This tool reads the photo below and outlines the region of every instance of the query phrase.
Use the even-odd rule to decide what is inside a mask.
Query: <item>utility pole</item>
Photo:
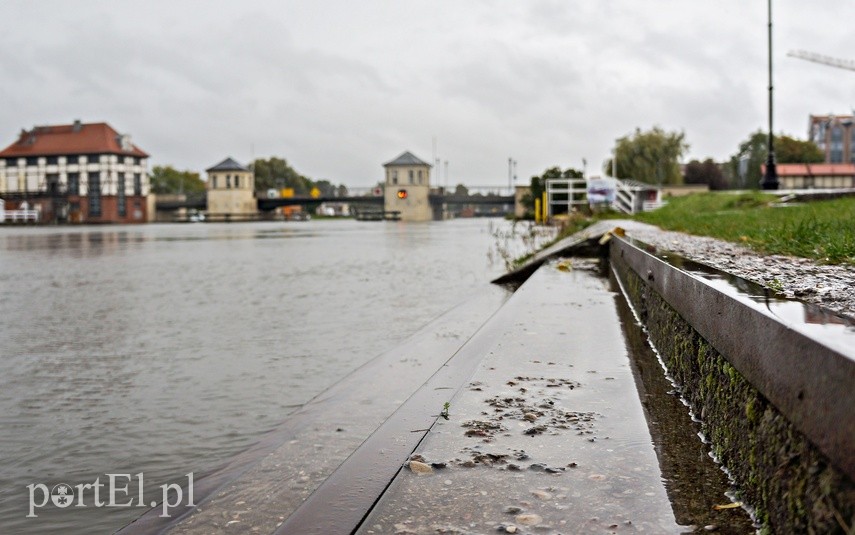
[[[448,169],[449,163],[446,159],[444,163],[445,171],[445,182],[447,189],[449,186],[449,178]]]
[[[513,190],[512,182],[513,172],[513,159],[509,157],[508,160],[508,178],[509,190],[512,194]]]

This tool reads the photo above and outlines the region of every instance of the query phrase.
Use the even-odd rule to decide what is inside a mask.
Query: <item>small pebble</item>
[[[503,512],[506,514],[516,515],[522,513],[522,508],[521,508],[517,506],[509,506],[505,508]]]
[[[425,463],[413,460],[409,461],[409,467],[412,472],[418,475],[424,475],[433,473],[433,468],[429,465]]]
[[[520,514],[515,517],[516,522],[520,524],[530,526],[534,526],[542,522],[542,516],[535,514]]]
[[[538,490],[534,490],[530,493],[539,499],[544,500],[548,500],[552,498],[552,494],[548,492],[542,490],[536,489]]]

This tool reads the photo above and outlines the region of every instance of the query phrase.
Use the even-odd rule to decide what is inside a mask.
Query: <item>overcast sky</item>
[[[407,150],[432,163],[435,155],[450,164],[442,182],[497,186],[508,182],[508,157],[516,159],[519,183],[553,165],[580,167],[585,158],[589,174],[599,174],[618,137],[656,125],[686,132],[691,158],[727,159],[751,131],[766,127],[766,2],[762,0],[629,0],[481,1],[477,0],[197,1],[1,1],[3,30],[0,34],[0,145],[12,144],[21,128],[44,124],[106,121],[152,155],[150,163],[200,171],[229,156],[248,163],[253,157],[282,156],[304,175],[354,186],[370,186],[383,177],[381,165]],[[850,113],[855,102],[855,73],[786,57],[788,50],[801,49],[855,60],[855,3],[851,0],[787,0],[774,2],[775,130],[805,138],[810,113]]]

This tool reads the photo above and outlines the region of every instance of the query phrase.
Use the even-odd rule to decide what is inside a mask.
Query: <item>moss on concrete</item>
[[[855,533],[855,484],[839,470],[802,434],[707,341],[637,275],[618,259],[612,259],[633,305],[648,330],[652,342],[660,354],[670,374],[681,387],[683,396],[702,421],[702,428],[713,452],[735,480],[742,500],[753,507],[765,533]]]

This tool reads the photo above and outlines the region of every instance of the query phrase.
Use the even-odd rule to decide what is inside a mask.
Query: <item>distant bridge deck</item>
[[[263,212],[270,211],[282,206],[309,205],[319,205],[323,203],[338,203],[384,205],[384,196],[363,196],[317,197],[299,196],[284,198],[257,198],[258,209]],[[515,201],[514,196],[490,194],[484,195],[459,195],[434,193],[429,196],[431,205],[513,205]],[[180,208],[203,210],[207,209],[207,200],[205,195],[188,196],[185,200],[157,200],[156,209],[165,211],[182,209]]]

